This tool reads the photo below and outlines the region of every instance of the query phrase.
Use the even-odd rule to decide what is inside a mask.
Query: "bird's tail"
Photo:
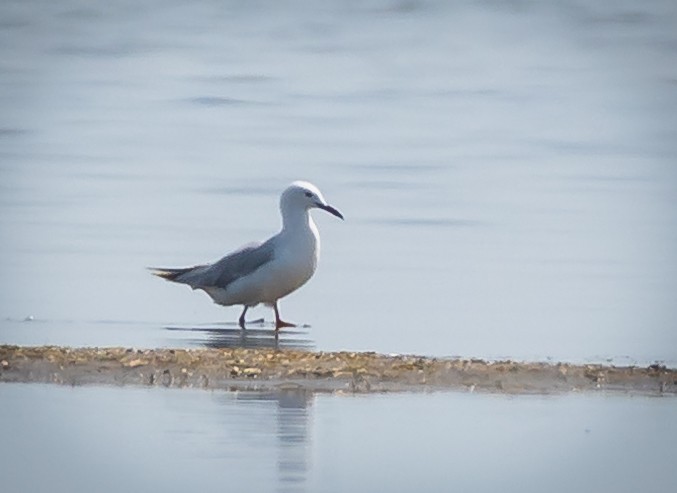
[[[148,268],[152,274],[162,278],[169,281],[178,282],[183,282],[178,278],[182,275],[192,271],[195,267],[181,268],[154,268],[150,267],[152,268]]]

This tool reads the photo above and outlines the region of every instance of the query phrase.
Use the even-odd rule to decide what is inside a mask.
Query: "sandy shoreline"
[[[677,370],[658,365],[620,367],[594,364],[534,363],[507,361],[491,362],[474,359],[450,359],[400,355],[396,356],[368,353],[262,349],[154,349],[108,348],[28,347],[0,345],[0,382],[37,382],[70,385],[125,385],[179,387],[233,390],[272,390],[289,387],[301,387],[310,391],[363,393],[370,392],[452,390],[518,394],[546,394],[587,391],[592,393],[601,391],[652,395],[677,395]]]

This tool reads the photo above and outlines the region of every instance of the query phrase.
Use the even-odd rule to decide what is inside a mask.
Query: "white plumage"
[[[233,252],[214,263],[185,268],[152,268],[154,274],[167,280],[189,285],[194,289],[204,290],[216,303],[227,306],[234,305],[245,305],[239,320],[240,327],[245,329],[245,314],[249,307],[264,303],[274,308],[277,329],[294,325],[280,320],[278,305],[278,300],[299,288],[311,278],[317,266],[320,250],[320,240],[318,230],[309,213],[310,208],[320,208],[342,219],[342,213],[328,205],[318,188],[307,182],[298,181],[291,184],[282,194],[280,200],[280,209],[282,217],[282,228],[280,232],[263,243],[251,244]]]

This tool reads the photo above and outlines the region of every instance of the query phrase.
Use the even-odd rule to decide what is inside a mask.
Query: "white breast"
[[[276,248],[274,260],[266,266],[265,276],[269,276],[268,281],[264,283],[265,286],[261,302],[272,303],[296,290],[308,281],[315,272],[319,257],[319,236],[316,228],[311,219],[308,229],[302,235],[298,230],[280,243],[280,247]]]
[[[273,259],[254,272],[235,281],[225,289],[213,289],[208,292],[215,302],[225,305],[241,304],[250,305],[261,303],[271,304],[299,288],[309,280],[315,271],[319,257],[319,236],[314,223],[310,220],[307,227],[300,230],[288,231],[283,231],[275,238],[276,242]]]

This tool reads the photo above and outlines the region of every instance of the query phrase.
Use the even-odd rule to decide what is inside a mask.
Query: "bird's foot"
[[[275,330],[278,331],[282,328],[296,327],[297,325],[292,323],[286,322],[278,319],[277,321],[276,319],[276,326]]]

